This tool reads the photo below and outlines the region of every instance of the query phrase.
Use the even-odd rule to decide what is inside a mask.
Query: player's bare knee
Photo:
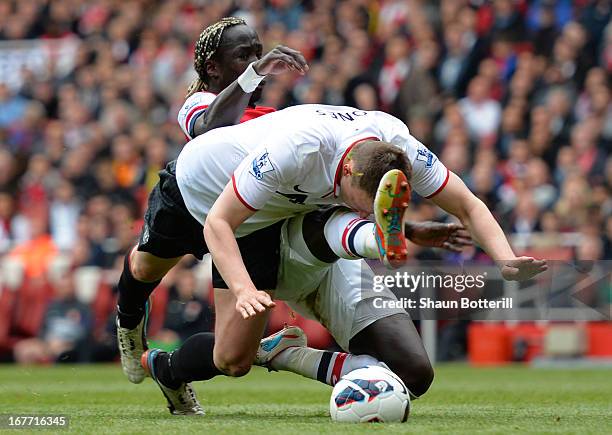
[[[434,376],[434,371],[432,366],[427,359],[418,370],[420,382],[418,384],[418,388],[415,389],[417,390],[414,394],[420,396],[427,392],[429,388],[433,382]]]
[[[234,377],[238,377],[245,376],[250,370],[252,366],[250,362],[240,361],[236,362],[226,361],[219,361],[215,360],[215,364],[219,370],[228,376]]]
[[[433,368],[427,356],[409,352],[403,353],[399,352],[389,356],[385,359],[381,360],[401,379],[412,394],[413,395],[419,397],[427,392],[433,381],[434,375]]]
[[[146,265],[137,264],[133,264],[130,269],[133,277],[137,280],[143,282],[152,282],[158,280],[158,273],[152,269],[147,267]]]
[[[236,377],[240,377],[246,375],[250,370],[252,365],[253,357],[249,357],[245,355],[231,354],[217,353],[218,351],[213,355],[215,366],[227,376]]]
[[[143,282],[153,282],[158,280],[162,278],[166,271],[161,271],[155,266],[147,263],[146,259],[138,255],[133,255],[130,262],[130,271],[133,277],[137,280]]]
[[[419,397],[426,393],[433,382],[434,376],[434,371],[432,366],[427,357],[422,357],[420,358],[414,358],[409,364],[403,365],[398,374],[412,394]]]
[[[228,376],[235,377],[240,377],[244,376],[250,372],[251,366],[250,364],[244,364],[242,365],[238,364],[234,364],[227,367],[226,372],[225,372]]]

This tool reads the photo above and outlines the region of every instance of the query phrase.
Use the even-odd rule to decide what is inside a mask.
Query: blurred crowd
[[[205,27],[226,15],[242,16],[259,34],[266,51],[280,43],[302,51],[311,67],[305,76],[286,74],[269,79],[260,104],[279,108],[302,103],[346,104],[369,110],[384,110],[404,120],[414,135],[433,150],[492,210],[507,233],[548,246],[565,246],[567,233],[577,235],[572,255],[585,260],[612,259],[612,111],[610,83],[612,68],[612,6],[608,0],[266,0],[18,0],[0,0],[0,43],[8,44],[15,40],[73,40],[79,43],[69,72],[52,61],[38,69],[16,68],[12,73],[20,75],[19,87],[0,83],[0,254],[22,261],[27,278],[41,277],[58,254],[66,258],[71,269],[91,265],[115,272],[138,233],[147,196],[164,164],[177,156],[186,140],[175,119],[194,74],[192,62],[195,39]],[[439,211],[424,201],[416,201],[411,217],[418,220],[440,218]]]

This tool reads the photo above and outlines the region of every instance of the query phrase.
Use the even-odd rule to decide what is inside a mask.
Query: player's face
[[[344,202],[347,206],[359,214],[360,217],[364,219],[373,214],[373,198],[367,193],[365,191],[354,185],[350,176],[344,176],[341,180],[341,195]]]
[[[217,52],[218,63],[220,71],[219,84],[220,90],[224,89],[241,75],[249,64],[261,58],[263,47],[256,32],[251,27],[244,25],[237,25],[228,28],[224,31],[221,44]],[[250,102],[254,103],[260,98],[264,83],[263,81],[253,93]]]

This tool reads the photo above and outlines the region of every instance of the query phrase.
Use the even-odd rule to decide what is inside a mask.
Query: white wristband
[[[240,86],[245,93],[252,93],[257,87],[260,83],[265,77],[260,75],[256,73],[253,67],[253,63],[249,64],[245,71],[238,77],[237,81]]]

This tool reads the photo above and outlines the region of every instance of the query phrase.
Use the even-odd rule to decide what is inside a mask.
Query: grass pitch
[[[328,414],[328,402],[331,388],[289,373],[269,373],[256,367],[248,376],[238,379],[219,378],[196,386],[199,397],[207,412],[205,417],[175,417],[166,412],[164,399],[150,378],[140,385],[132,385],[124,378],[119,365],[60,366],[50,367],[20,367],[0,365],[0,414],[16,413],[61,414],[70,416],[70,431],[78,433],[158,433],[257,434],[362,433],[367,432],[435,434],[480,433],[612,433],[612,370],[547,370],[518,367],[490,368],[474,368],[462,365],[437,366],[435,383],[425,397],[413,403],[411,416],[406,424],[339,425],[331,423]]]

